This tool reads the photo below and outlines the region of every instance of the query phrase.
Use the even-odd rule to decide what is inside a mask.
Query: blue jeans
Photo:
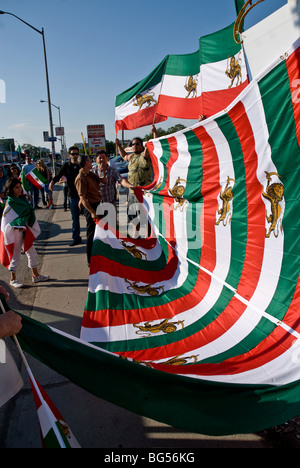
[[[80,198],[69,198],[69,202],[72,219],[72,236],[73,240],[77,242],[81,239],[80,234],[80,219],[79,221],[80,211],[78,207],[79,199]]]
[[[33,184],[29,183],[30,185],[30,195],[32,200],[31,202],[33,207],[36,207],[38,205],[39,197],[39,189],[35,186]]]

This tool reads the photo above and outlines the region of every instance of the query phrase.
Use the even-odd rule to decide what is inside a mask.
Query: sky
[[[167,54],[187,54],[198,50],[199,37],[219,30],[234,22],[236,15],[234,0],[190,0],[186,2],[175,0],[126,0],[24,0],[0,0],[0,10],[14,14],[39,30],[44,28],[54,128],[59,125],[59,106],[62,125],[65,129],[67,147],[82,142],[82,135],[87,138],[87,125],[104,123],[106,139],[115,141],[115,97],[147,76]],[[16,146],[26,144],[51,148],[51,144],[43,141],[43,131],[49,131],[48,104],[39,102],[47,99],[47,94],[42,35],[10,15],[0,15],[0,78],[5,84],[6,103],[0,103],[0,138],[14,138]],[[285,4],[287,0],[264,0],[246,16],[245,29],[249,28]],[[124,132],[124,138],[129,139],[150,133],[150,126]],[[169,119],[157,126],[168,128],[180,120]],[[60,153],[60,142],[56,141],[55,150]],[[181,120],[187,126],[194,122]],[[121,131],[117,136],[121,139]]]

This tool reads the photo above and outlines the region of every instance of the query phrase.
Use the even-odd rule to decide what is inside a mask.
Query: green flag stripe
[[[253,386],[215,383],[168,374],[120,359],[76,341],[68,336],[62,336],[46,326],[22,315],[23,328],[18,336],[24,350],[84,389],[99,397],[137,413],[179,428],[204,434],[219,435],[256,432],[265,428],[285,422],[300,411],[299,395],[300,382],[296,381],[288,385],[278,386],[257,385]],[[276,402],[276,411],[269,410],[275,400]]]
[[[37,168],[36,168],[32,171],[32,175],[33,174],[45,185],[47,184],[47,180]]]
[[[125,249],[115,249],[111,246],[109,244],[105,243],[98,239],[95,239],[93,243],[93,255],[103,255],[107,260],[117,261],[123,265],[129,266],[133,268],[145,270],[150,271],[158,271],[164,268],[167,263],[169,255],[168,254],[168,247],[166,243],[162,241],[160,244],[162,248],[161,254],[159,258],[155,260],[147,260],[136,258]]]
[[[215,33],[204,36],[199,39],[200,47],[200,59],[201,65],[220,61],[225,59],[225,60],[236,54],[241,50],[241,46],[234,41],[233,36],[233,29],[234,23]]]
[[[200,72],[200,59],[199,50],[193,53],[182,55],[169,55],[167,60],[164,74],[168,75],[179,76],[184,76],[195,75]]]

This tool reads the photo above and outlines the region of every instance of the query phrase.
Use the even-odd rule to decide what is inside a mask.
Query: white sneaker
[[[15,288],[22,288],[23,286],[23,284],[19,281],[16,279],[14,280],[10,280],[10,285]]]
[[[49,280],[50,278],[50,276],[49,276],[40,275],[36,277],[32,277],[32,282],[35,283],[44,282]]]

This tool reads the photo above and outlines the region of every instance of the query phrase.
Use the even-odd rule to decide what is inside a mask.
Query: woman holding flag
[[[8,180],[7,173],[3,166],[0,166],[0,218],[1,218],[3,211],[4,207],[5,193],[4,188],[7,181]]]
[[[5,191],[8,198],[4,210],[1,222],[0,249],[0,261],[11,273],[10,283],[11,287],[20,288],[24,285],[16,279],[16,272],[21,260],[21,249],[23,248],[28,260],[28,266],[32,271],[32,282],[35,283],[47,281],[51,277],[40,275],[37,268],[38,260],[38,256],[33,243],[35,238],[40,234],[40,229],[35,216],[34,210],[23,195],[23,189],[19,179],[12,178],[7,181],[5,187]]]
[[[40,187],[39,187],[35,176],[37,170],[35,164],[33,163],[30,155],[26,154],[25,160],[25,164],[22,169],[21,176],[21,180],[24,188],[27,193],[30,194],[31,201],[35,210],[40,208],[38,204],[39,198],[39,191]]]

